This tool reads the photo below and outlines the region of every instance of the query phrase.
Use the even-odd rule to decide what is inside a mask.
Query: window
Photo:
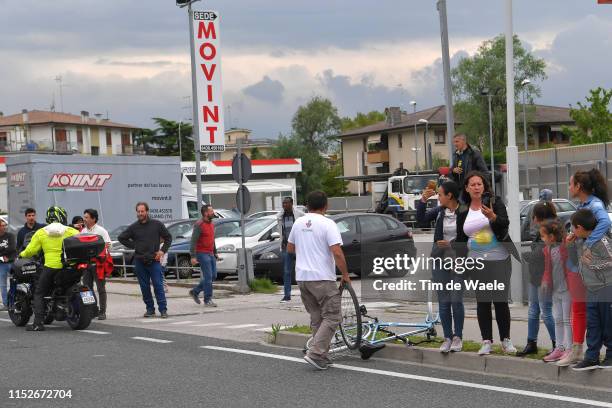
[[[128,146],[132,144],[131,142],[130,135],[130,134],[126,132],[122,132],[121,137],[121,142],[122,146]]]
[[[399,227],[400,229],[400,224],[396,221],[393,219],[389,217],[382,217],[383,220],[387,226],[388,230],[397,230]]]
[[[338,229],[341,234],[346,233],[356,233],[356,228],[355,217],[349,217],[338,221],[337,224]]]
[[[174,224],[167,228],[169,233],[171,234],[174,239],[178,238],[179,237],[184,237],[188,234],[191,235],[191,231],[193,226],[193,222],[186,222],[182,223]]]
[[[401,150],[403,147],[403,136],[402,134],[398,134],[398,146]]]
[[[91,146],[91,155],[96,156],[100,155],[99,154],[99,146]]]
[[[7,147],[8,143],[8,141],[7,132],[0,132],[0,148],[4,149]]]
[[[187,205],[188,215],[190,219],[193,218],[199,218],[200,214],[198,210],[198,205],[196,201],[187,201]]]
[[[77,132],[77,143],[78,145],[82,145],[83,143],[83,134],[81,129],[78,129]]]
[[[233,231],[239,231],[240,229],[240,223],[237,221],[233,221],[231,222],[225,222],[218,225],[215,225],[215,238],[220,238],[228,236],[229,233]]]
[[[401,179],[397,179],[392,181],[391,192],[394,193],[402,194],[403,193],[402,188],[402,181]]]
[[[443,130],[435,130],[434,135],[435,133],[435,144],[445,144],[446,142],[446,132]]]
[[[111,131],[106,131],[106,142],[107,146],[112,146],[112,136]]]
[[[567,212],[576,211],[576,208],[570,202],[566,202],[560,201],[562,202],[556,201],[558,202],[553,202],[557,212]]]
[[[378,234],[387,231],[387,224],[383,221],[382,217],[372,216],[360,216],[359,220],[361,228],[361,235],[374,234]]]

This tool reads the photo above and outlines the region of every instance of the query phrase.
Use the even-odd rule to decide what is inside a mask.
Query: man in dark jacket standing
[[[465,176],[475,169],[485,174],[489,171],[480,151],[474,148],[467,143],[467,136],[464,134],[456,134],[453,139],[453,142],[456,149],[452,162],[451,175],[452,179],[459,185],[461,190],[465,180]],[[463,197],[465,193],[463,190],[461,197]]]
[[[0,311],[7,311],[7,283],[8,273],[15,256],[16,251],[15,242],[15,236],[7,230],[8,225],[4,220],[0,219],[0,292],[3,304],[0,308]]]
[[[135,250],[134,262],[136,274],[140,285],[141,291],[146,308],[145,318],[155,317],[155,309],[150,287],[152,281],[159,311],[162,318],[167,318],[167,304],[163,284],[163,274],[160,260],[170,247],[172,238],[164,224],[157,220],[149,218],[149,208],[147,203],[141,201],[135,206],[138,220],[121,233],[118,238],[119,242],[128,248]],[[163,244],[160,250],[160,244],[163,240]]]
[[[21,251],[26,235],[46,226],[45,224],[41,224],[36,221],[36,210],[32,208],[25,209],[25,215],[26,221],[24,225],[18,232],[17,237],[16,248]]]

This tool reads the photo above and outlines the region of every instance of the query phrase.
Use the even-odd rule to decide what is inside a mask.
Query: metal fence
[[[168,251],[168,256],[175,255],[172,264],[163,266],[166,271],[171,274],[174,274],[176,280],[188,279],[191,278],[187,276],[191,271],[191,277],[200,277],[200,270],[199,266],[179,266],[179,261],[187,257],[190,261],[191,257],[189,251]],[[113,275],[117,277],[117,274],[122,277],[126,278],[135,276],[135,266],[133,263],[134,250],[112,250],[111,252],[113,257],[114,265],[114,270]],[[116,262],[119,257],[116,255],[120,255],[120,263]],[[181,278],[181,274],[186,277]],[[182,274],[181,271],[185,271]]]
[[[559,147],[519,153],[520,179],[520,189],[525,193],[534,188],[541,189],[551,189],[557,198],[568,198],[568,188],[569,178],[577,171],[595,168],[599,169],[607,180],[608,188],[612,188],[612,179],[611,181],[609,150],[612,154],[612,143],[603,143],[579,146]]]
[[[373,196],[359,196],[337,197],[328,198],[328,213],[332,214],[350,212],[364,212],[369,211],[374,207],[375,203],[373,203]]]

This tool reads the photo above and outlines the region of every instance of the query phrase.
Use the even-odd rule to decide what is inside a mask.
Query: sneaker
[[[461,352],[463,347],[463,343],[461,338],[457,336],[454,336],[451,344],[450,351],[453,352]]]
[[[193,289],[188,291],[189,294],[192,298],[196,304],[201,304],[201,301],[198,294],[195,293]]]
[[[568,350],[560,360],[556,364],[557,366],[564,367],[570,366],[577,363],[581,361],[583,357],[583,349],[582,344],[574,344],[571,350]]]
[[[608,357],[600,363],[599,364],[599,368],[602,369],[612,369],[612,357]]]
[[[516,353],[517,357],[523,357],[530,354],[537,354],[538,352],[537,342],[533,341],[528,341],[526,345],[523,350]]]
[[[99,314],[97,318],[99,320],[106,320],[106,314],[103,312],[99,313]]]
[[[211,300],[207,301],[203,304],[207,307],[217,307],[217,304],[215,303]]]
[[[578,363],[571,367],[573,371],[583,371],[592,370],[600,368],[599,361],[594,361],[582,360],[582,361]]]
[[[553,352],[544,357],[543,360],[545,362],[555,362],[561,360],[564,354],[565,350],[561,347],[558,347],[553,350]]]
[[[452,342],[450,338],[445,338],[444,341],[440,347],[439,350],[441,353],[449,353],[451,349],[451,346]]]
[[[325,370],[329,367],[326,361],[313,358],[307,355],[305,357],[304,355],[304,360],[314,367],[319,370]]]
[[[290,296],[289,298],[287,297],[283,297],[280,302],[281,303],[289,303],[291,300]]]
[[[45,328],[43,324],[41,323],[36,323],[36,322],[26,327],[26,331],[45,331]]]
[[[164,312],[160,312],[162,320],[163,319],[164,319],[168,318],[168,314],[167,311],[162,311]]]
[[[566,367],[571,365],[572,363],[571,358],[573,353],[571,349],[566,349],[563,353],[561,357],[555,364],[560,367]]]
[[[511,340],[512,339],[507,338],[503,340],[501,345],[502,349],[503,352],[509,354],[515,354],[517,351]]]
[[[491,353],[492,347],[492,342],[489,340],[484,340],[482,343],[480,350],[478,352],[479,355],[488,355]]]
[[[150,318],[155,317],[155,312],[153,311],[148,311],[142,316],[145,318]]]

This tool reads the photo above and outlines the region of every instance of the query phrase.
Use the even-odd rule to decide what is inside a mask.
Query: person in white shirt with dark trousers
[[[328,357],[331,340],[341,321],[341,297],[339,288],[336,282],[336,265],[342,274],[340,285],[350,282],[346,261],[341,246],[343,242],[335,221],[324,216],[327,209],[327,197],[324,192],[316,191],[308,194],[307,203],[309,212],[302,217],[295,220],[288,239],[287,252],[296,254],[296,278],[300,291],[303,304],[310,315],[313,339],[312,344],[304,358],[308,363],[320,370],[325,370],[331,362]]]

